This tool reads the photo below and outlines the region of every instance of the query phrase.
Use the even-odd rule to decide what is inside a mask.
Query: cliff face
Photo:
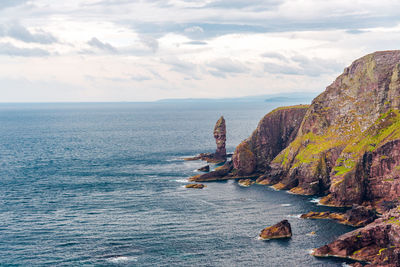
[[[393,209],[380,218],[376,220],[372,223],[364,227],[345,234],[341,236],[333,242],[318,249],[314,250],[313,255],[319,257],[334,256],[353,259],[362,261],[371,262],[375,266],[400,266],[400,214],[397,209]]]
[[[400,114],[398,110],[400,105],[400,51],[385,51],[371,54],[361,58],[352,63],[321,95],[314,99],[303,120],[295,140],[272,161],[271,167],[279,172],[284,177],[280,182],[279,188],[288,189],[295,193],[305,194],[332,193],[322,201],[330,205],[341,206],[368,201],[387,200],[393,200],[399,191],[397,169],[398,159],[393,159],[398,152],[398,139],[400,139]]]
[[[234,166],[239,175],[248,175],[256,172],[261,173],[266,171],[270,162],[274,159],[276,155],[286,147],[293,141],[299,129],[301,123],[308,107],[306,104],[297,106],[285,107],[276,109],[266,115],[259,123],[256,129],[250,137],[242,142],[236,149],[232,158]]]

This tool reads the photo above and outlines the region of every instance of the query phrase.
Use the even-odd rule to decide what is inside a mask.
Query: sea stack
[[[215,153],[215,157],[218,158],[226,158],[226,127],[225,120],[223,116],[221,116],[217,122],[214,128],[214,137],[216,141],[217,148]]]

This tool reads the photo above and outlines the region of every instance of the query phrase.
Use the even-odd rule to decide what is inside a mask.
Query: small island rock
[[[210,171],[210,167],[211,166],[207,165],[205,166],[204,166],[198,169],[198,171],[203,172],[209,172]]]
[[[286,220],[284,220],[272,226],[266,228],[262,230],[259,236],[262,240],[276,239],[283,238],[290,238],[292,235],[291,227],[290,223]]]
[[[207,186],[203,184],[188,184],[184,186],[186,187],[184,188],[191,188],[198,189],[202,189]]]

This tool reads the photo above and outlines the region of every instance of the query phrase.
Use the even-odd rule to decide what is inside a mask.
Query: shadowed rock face
[[[226,147],[225,149],[226,143],[226,127],[225,120],[223,116],[222,115],[218,121],[217,121],[215,126],[214,129],[214,137],[216,141],[217,148],[215,154],[216,157],[225,158],[226,158]]]
[[[295,137],[308,107],[307,105],[301,105],[299,106],[285,107],[276,109],[265,116],[259,123],[256,129],[250,137],[242,142],[236,149],[233,158],[234,168],[238,171],[238,175],[248,175],[257,172],[264,172],[273,158],[288,145]]]

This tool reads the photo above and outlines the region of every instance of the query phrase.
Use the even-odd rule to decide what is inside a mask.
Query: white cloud
[[[1,91],[3,101],[18,101],[18,94],[25,97],[20,101],[53,101],[113,101],[122,100],[127,101],[152,100],[171,97],[216,97],[253,95],[298,90],[321,91],[353,60],[365,54],[378,50],[397,49],[400,41],[400,2],[392,0],[358,0],[351,2],[343,0],[324,1],[320,0],[257,0],[252,1],[236,0],[199,0],[149,0],[139,1],[117,0],[87,0],[55,1],[51,0],[7,1],[0,3],[0,84],[14,89]]]

